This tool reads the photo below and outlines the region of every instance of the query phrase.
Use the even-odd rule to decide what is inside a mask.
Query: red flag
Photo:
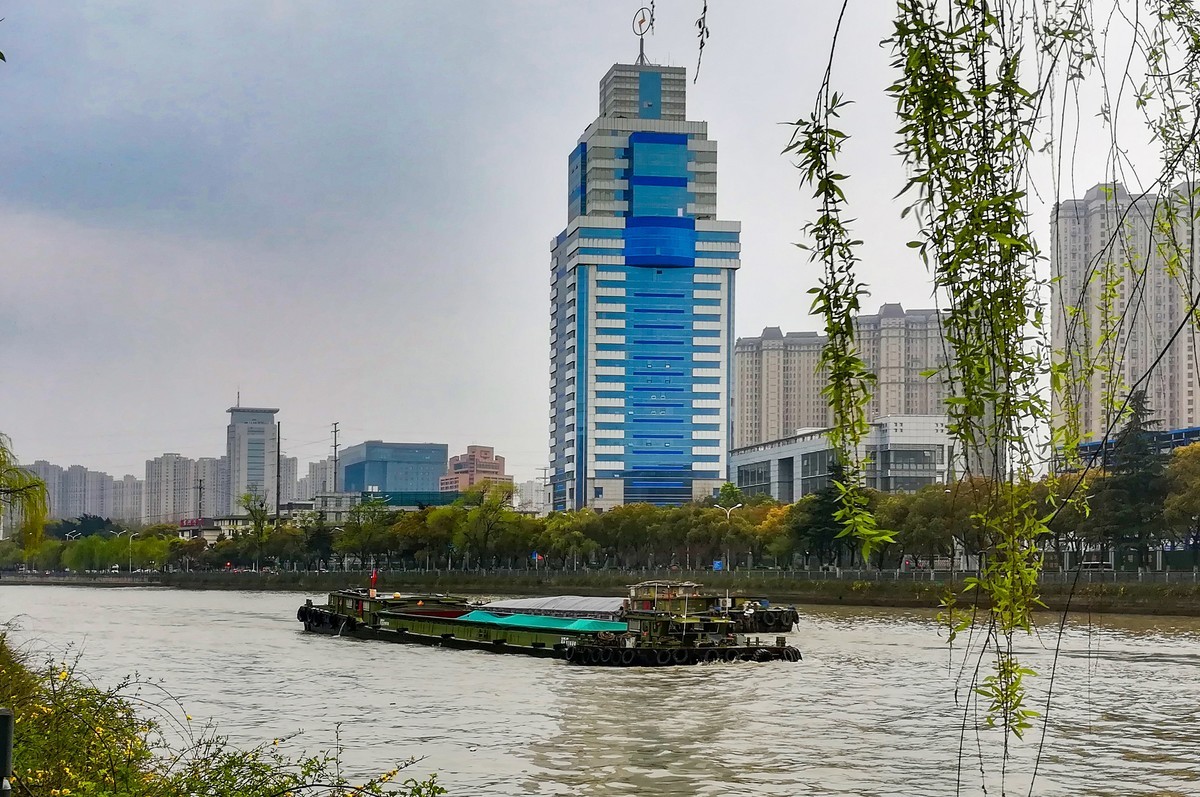
[[[376,586],[377,576],[377,570],[373,569],[370,579],[370,585],[372,589]]]

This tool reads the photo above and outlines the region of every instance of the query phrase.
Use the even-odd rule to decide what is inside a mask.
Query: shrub
[[[0,705],[13,709],[16,721],[13,794],[28,797],[383,797],[435,797],[446,793],[435,778],[396,780],[403,769],[415,762],[411,759],[369,780],[353,783],[341,772],[340,749],[292,759],[280,750],[281,738],[245,750],[236,747],[209,725],[196,729],[176,699],[157,685],[132,676],[105,690],[77,672],[77,661],[35,664],[9,644],[6,633],[0,630]]]

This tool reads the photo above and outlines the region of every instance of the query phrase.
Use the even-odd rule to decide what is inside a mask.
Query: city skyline
[[[560,223],[567,146],[595,113],[594,85],[608,67],[638,54],[629,21],[637,5],[431,8],[409,4],[314,13],[240,5],[195,7],[183,15],[136,3],[129,15],[108,14],[98,4],[76,14],[35,6],[5,15],[5,103],[23,128],[1,155],[0,224],[15,279],[0,305],[4,362],[31,377],[0,385],[0,427],[10,432],[22,461],[79,462],[108,473],[139,473],[144,460],[168,451],[204,457],[223,450],[220,412],[241,391],[242,404],[281,407],[284,453],[306,463],[329,453],[329,423],[340,421],[349,439],[444,440],[454,451],[483,440],[507,455],[510,472],[523,481],[545,466],[546,233]],[[818,273],[793,246],[809,205],[782,150],[790,131],[778,123],[807,114],[807,103],[757,78],[776,69],[818,80],[825,54],[784,44],[781,34],[761,28],[832,30],[833,10],[764,2],[755,20],[719,4],[709,10],[710,38],[696,82],[695,4],[663,2],[645,49],[650,62],[688,68],[689,117],[707,120],[722,146],[721,216],[743,220],[743,263],[735,334],[752,334],[768,323],[816,330],[804,293]],[[897,257],[925,276],[899,231],[869,250],[876,294],[925,307],[929,287],[893,271]],[[864,42],[862,85],[886,79],[887,55],[874,45],[889,30],[886,15],[850,11],[854,37]],[[898,163],[868,133],[860,143],[874,173],[904,177]],[[895,219],[895,208],[863,178],[861,218]],[[90,382],[87,394],[60,388],[81,376]],[[101,42],[122,41],[119,60]],[[365,61],[341,56],[348,49],[371,55]]]

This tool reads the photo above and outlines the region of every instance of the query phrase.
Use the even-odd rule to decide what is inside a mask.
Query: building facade
[[[486,482],[512,484],[513,478],[505,473],[505,457],[495,455],[494,448],[487,446],[470,445],[465,453],[450,458],[446,472],[439,480],[439,492],[462,492],[475,485]]]
[[[929,485],[950,483],[963,471],[962,457],[956,454],[946,428],[945,415],[892,415],[872,421],[867,435],[860,447],[859,454],[866,462],[864,477],[866,487],[886,492],[913,492]],[[733,450],[730,456],[733,481],[745,495],[766,494],[785,504],[817,492],[829,485],[832,465],[836,462],[835,452],[829,441],[828,427]]]
[[[779,327],[767,327],[759,337],[739,338],[734,349],[735,409],[734,440],[738,448],[791,436],[799,430],[826,428],[833,422],[826,397],[821,392],[827,382],[819,364],[826,337],[814,332],[782,333]],[[898,303],[883,304],[876,315],[860,315],[855,323],[860,356],[876,380],[867,416],[936,414],[942,412],[948,391],[945,379],[946,348],[938,311],[930,309],[906,310]],[[930,378],[921,375],[931,369],[943,372]]]
[[[307,475],[300,480],[301,486],[298,492],[298,500],[312,500],[318,495],[334,492],[334,465],[332,456],[308,464]]]
[[[214,517],[225,514],[228,510],[228,498],[221,490],[221,458],[203,457],[196,460],[196,485],[198,503],[196,517]]]
[[[1100,443],[1116,425],[1113,408],[1119,408],[1133,385],[1145,390],[1148,405],[1159,429],[1184,429],[1200,425],[1197,407],[1197,339],[1195,322],[1184,324],[1198,280],[1194,246],[1187,250],[1196,233],[1187,220],[1196,218],[1196,207],[1183,207],[1172,235],[1185,248],[1180,261],[1169,269],[1162,250],[1171,223],[1162,220],[1163,197],[1148,195],[1135,199],[1122,185],[1102,184],[1089,189],[1082,199],[1063,200],[1055,208],[1052,221],[1052,348],[1056,362],[1065,365],[1072,383],[1071,402],[1078,405],[1081,440]],[[1063,425],[1067,414],[1058,395],[1054,396],[1054,424]],[[1169,199],[1179,200],[1183,193],[1178,187]]]
[[[299,461],[297,457],[281,457],[279,461],[280,465],[280,476],[279,480],[280,490],[280,504],[297,501]]]
[[[439,480],[448,470],[448,448],[446,444],[424,443],[391,443],[375,440],[348,447],[339,455],[339,489],[348,492],[435,492],[439,490]]]
[[[229,499],[228,513],[233,515],[244,514],[245,510],[239,505],[242,495],[249,494],[263,497],[269,506],[274,506],[275,500],[276,464],[278,437],[275,419],[278,408],[257,408],[236,406],[229,408],[230,422],[227,428],[227,455],[229,466]]]
[[[547,490],[546,485],[541,479],[532,479],[517,484],[515,488],[515,503],[518,511],[539,515],[547,514]]]
[[[551,509],[562,510],[589,506],[602,509],[632,502],[678,504],[712,494],[725,480],[731,435],[729,378],[731,367],[735,273],[740,264],[740,223],[716,219],[717,151],[704,122],[686,121],[686,70],[643,64],[613,66],[601,81],[599,116],[584,132],[568,159],[568,224],[551,244],[550,464]]]
[[[60,519],[69,517],[66,513],[65,479],[65,472],[62,467],[44,460],[37,460],[33,464],[21,466],[46,484],[50,518]]]
[[[132,475],[126,475],[118,480],[114,478],[112,488],[112,503],[111,519],[120,521],[140,522],[142,518],[143,489],[144,481]]]
[[[173,523],[198,516],[197,503],[199,496],[196,461],[175,453],[166,453],[146,462],[141,521],[145,524]]]

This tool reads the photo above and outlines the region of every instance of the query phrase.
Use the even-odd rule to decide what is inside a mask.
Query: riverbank
[[[923,574],[899,579],[872,576],[872,572],[788,574],[770,571],[743,573],[658,573],[521,571],[517,572],[380,571],[377,586],[380,591],[423,591],[472,595],[537,596],[567,594],[599,596],[624,594],[628,584],[652,578],[694,578],[713,590],[760,596],[782,603],[917,608],[935,608],[948,588],[961,588],[961,584]],[[1155,573],[1156,581],[1116,580],[1112,573],[1083,573],[1077,582],[1070,575],[1041,586],[1041,595],[1049,610],[1102,613],[1200,616],[1200,586],[1193,573],[1177,573],[1174,582]],[[216,571],[115,576],[106,574],[37,576],[6,574],[0,583],[121,587],[150,586],[180,589],[292,591],[318,594],[349,586],[367,586],[368,574],[335,572],[235,573]]]

